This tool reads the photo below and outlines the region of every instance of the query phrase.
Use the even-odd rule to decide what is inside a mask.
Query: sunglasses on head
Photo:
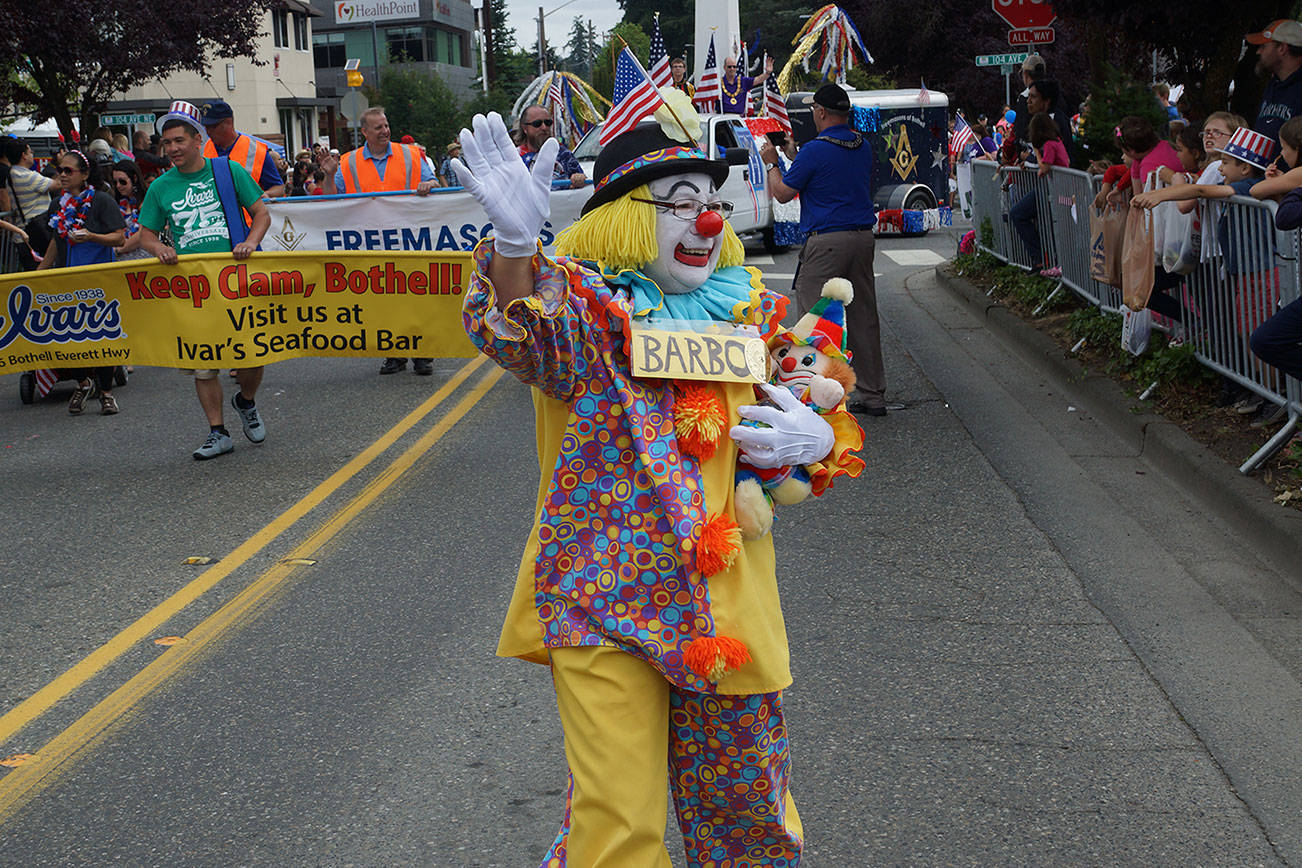
[[[553,119],[539,119],[531,122],[527,122],[526,126],[537,128],[545,126],[548,127],[553,127]]]

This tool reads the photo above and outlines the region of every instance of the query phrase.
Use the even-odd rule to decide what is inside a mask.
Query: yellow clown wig
[[[595,260],[602,266],[616,270],[639,269],[656,260],[659,254],[656,238],[656,205],[632,200],[654,198],[645,184],[623,196],[600,205],[584,215],[557,236],[555,250],[558,255],[585,260]],[[718,268],[743,265],[745,256],[744,246],[730,225],[725,220]]]

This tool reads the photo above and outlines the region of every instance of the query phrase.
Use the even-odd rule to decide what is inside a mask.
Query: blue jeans
[[[1038,205],[1036,192],[1030,192],[1009,209],[1009,220],[1030,254],[1032,268],[1037,269],[1043,267],[1043,257],[1038,232]]]
[[[1296,379],[1302,380],[1302,298],[1292,302],[1279,310],[1253,332],[1250,341],[1252,352],[1264,361]]]

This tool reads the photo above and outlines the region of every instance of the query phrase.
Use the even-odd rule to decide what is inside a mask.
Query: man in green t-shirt
[[[231,252],[235,259],[245,259],[256,250],[271,223],[262,201],[262,190],[241,165],[229,163],[236,199],[253,221],[245,240],[233,246],[210,160],[203,156],[204,133],[197,107],[179,100],[159,122],[163,152],[174,166],[154,181],[148,189],[140,209],[141,247],[168,265],[176,264],[179,254]],[[218,370],[182,370],[193,375],[199,400],[211,429],[202,446],[192,454],[196,460],[212,459],[235,448],[223,419],[223,393]],[[232,398],[232,405],[240,415],[247,440],[256,444],[265,440],[266,431],[255,403],[256,391],[262,380],[263,366],[237,370],[239,390]],[[174,247],[163,244],[159,236],[165,227],[169,228]]]

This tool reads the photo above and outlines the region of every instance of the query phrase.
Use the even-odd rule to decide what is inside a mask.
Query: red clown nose
[[[720,214],[715,211],[703,211],[698,216],[695,223],[696,231],[703,237],[712,237],[717,235],[723,230],[724,222]]]

